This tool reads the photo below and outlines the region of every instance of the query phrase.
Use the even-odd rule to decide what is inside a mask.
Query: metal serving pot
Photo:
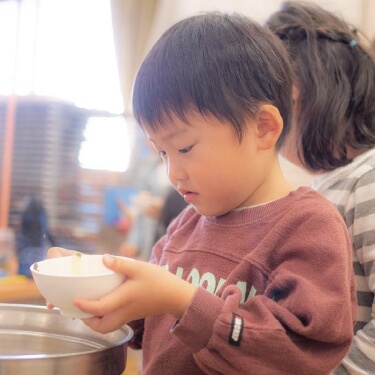
[[[119,375],[123,373],[126,363],[126,357],[127,343],[133,335],[131,328],[127,326],[108,334],[100,334],[90,329],[80,320],[74,320],[61,316],[58,310],[50,310],[43,306],[15,304],[0,304],[0,375],[26,374],[31,375],[62,375],[73,373],[83,375],[87,374],[94,375]]]

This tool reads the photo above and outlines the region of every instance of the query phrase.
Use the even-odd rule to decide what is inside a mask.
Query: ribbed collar
[[[267,217],[273,217],[280,212],[290,208],[290,205],[297,199],[303,199],[303,196],[311,192],[311,189],[307,187],[301,187],[281,198],[264,204],[246,208],[239,210],[234,210],[222,216],[208,216],[204,218],[210,223],[218,225],[225,225],[226,227],[229,225],[241,225],[245,223],[263,221],[267,219]]]

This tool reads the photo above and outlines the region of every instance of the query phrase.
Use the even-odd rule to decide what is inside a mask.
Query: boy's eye
[[[160,151],[158,152],[161,157],[165,156],[166,152],[165,154],[165,151]]]
[[[188,153],[192,148],[194,146],[188,146],[190,147],[184,148],[179,150],[179,153],[184,154]]]

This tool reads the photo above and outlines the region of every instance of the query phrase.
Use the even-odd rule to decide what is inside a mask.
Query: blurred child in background
[[[279,11],[273,14],[267,22],[267,26],[283,41],[290,55],[294,71],[294,119],[290,134],[281,153],[291,161],[303,167],[311,173],[319,175],[312,183],[312,187],[322,193],[335,204],[343,217],[349,230],[353,249],[353,266],[356,278],[358,306],[358,318],[355,328],[355,338],[348,354],[342,363],[333,373],[338,374],[375,374],[375,167],[375,62],[368,49],[361,41],[359,33],[341,18],[317,6],[293,1],[284,3]]]

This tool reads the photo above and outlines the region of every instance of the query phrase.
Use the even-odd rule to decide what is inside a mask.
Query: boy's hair
[[[181,20],[165,32],[151,50],[138,71],[133,90],[133,112],[140,125],[156,129],[174,114],[184,121],[189,110],[197,110],[203,115],[212,114],[223,122],[233,126],[240,140],[245,130],[245,121],[256,116],[261,104],[269,103],[278,108],[283,119],[284,129],[277,145],[279,148],[289,128],[292,106],[291,90],[292,86],[291,68],[286,51],[279,39],[272,33],[248,18],[237,14],[232,15],[215,12],[211,12]]]
[[[347,147],[364,150],[373,147],[375,143],[375,63],[367,49],[359,43],[357,31],[342,19],[315,5],[294,1],[284,3],[279,11],[273,14],[266,23],[267,27],[282,39],[289,53],[294,70],[296,86],[300,89],[296,117],[297,125],[297,147],[301,161],[311,170],[331,170],[351,162],[347,155]]]

